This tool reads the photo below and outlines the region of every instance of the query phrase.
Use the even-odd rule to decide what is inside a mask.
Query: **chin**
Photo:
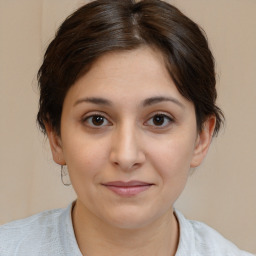
[[[114,227],[119,229],[128,230],[133,230],[140,229],[145,227],[152,222],[145,220],[145,218],[141,219],[135,218],[131,216],[124,216],[126,217],[121,216],[123,217],[118,219],[112,220],[110,220],[109,224]]]
[[[157,220],[159,218],[160,218],[159,214],[155,213],[151,211],[150,212],[146,212],[141,209],[130,207],[126,209],[122,209],[121,211],[116,211],[111,214],[110,212],[109,216],[105,215],[105,221],[109,223],[109,225],[110,225],[116,228],[129,230],[133,230],[143,228],[151,224]]]

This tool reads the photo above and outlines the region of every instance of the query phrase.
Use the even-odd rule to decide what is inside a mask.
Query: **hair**
[[[217,134],[224,119],[222,111],[217,107],[216,102],[217,97],[214,58],[209,48],[205,34],[199,26],[183,14],[175,7],[161,0],[144,0],[137,2],[133,0],[97,0],[84,5],[67,18],[62,24],[58,30],[55,37],[49,45],[45,53],[43,62],[38,73],[38,78],[40,94],[39,109],[37,120],[40,127],[45,135],[45,123],[48,123],[60,136],[60,125],[63,103],[68,90],[76,81],[80,77],[85,74],[99,57],[109,52],[124,50],[126,51],[136,49],[143,46],[154,48],[161,52],[164,57],[167,69],[181,95],[194,103],[198,132],[202,131],[204,122],[211,116],[216,116],[216,123],[213,136]]]

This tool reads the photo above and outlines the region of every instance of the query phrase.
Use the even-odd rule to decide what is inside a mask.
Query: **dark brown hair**
[[[166,66],[181,95],[194,103],[198,129],[200,133],[205,120],[213,114],[216,118],[216,123],[214,135],[216,135],[224,118],[222,112],[215,104],[217,95],[215,85],[216,85],[214,59],[210,50],[204,33],[197,24],[192,21],[173,6],[163,1],[157,0],[144,0],[137,2],[133,0],[97,0],[83,6],[66,19],[58,30],[54,39],[47,48],[42,65],[38,73],[38,77],[40,92],[39,112],[37,118],[41,130],[45,133],[44,122],[49,123],[60,136],[60,124],[63,102],[68,90],[81,75],[86,73],[97,58],[108,52],[120,50],[132,50],[145,45],[159,50],[163,55],[166,61]]]

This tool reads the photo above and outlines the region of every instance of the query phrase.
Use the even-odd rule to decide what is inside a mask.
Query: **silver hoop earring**
[[[72,185],[71,184],[70,180],[67,166],[61,165],[61,178],[63,185],[68,186]]]

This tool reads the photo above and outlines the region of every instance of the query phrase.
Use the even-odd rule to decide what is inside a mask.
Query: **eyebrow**
[[[95,104],[100,105],[110,106],[112,105],[111,101],[108,100],[103,98],[94,97],[90,97],[88,98],[83,98],[76,101],[74,105],[75,106],[81,103],[86,102]]]
[[[157,97],[153,97],[146,99],[143,101],[143,105],[144,107],[163,102],[168,101],[172,102],[179,106],[183,108],[185,107],[180,101],[172,97],[169,97],[159,96]]]
[[[156,96],[158,97],[151,97],[144,100],[142,104],[143,107],[150,106],[154,104],[155,104],[167,101],[172,102],[179,106],[183,108],[185,107],[181,102],[176,99],[172,97]],[[112,102],[104,98],[96,97],[89,97],[87,98],[83,98],[76,101],[74,105],[75,106],[81,103],[91,103],[99,105],[111,106],[113,105]]]

